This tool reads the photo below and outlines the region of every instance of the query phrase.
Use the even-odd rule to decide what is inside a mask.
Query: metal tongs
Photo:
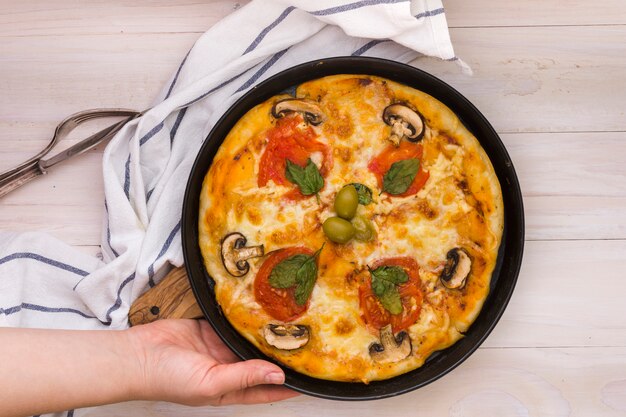
[[[19,165],[0,174],[0,197],[5,195],[37,177],[46,173],[49,168],[73,156],[81,154],[93,148],[102,142],[112,138],[124,125],[142,114],[142,112],[126,109],[112,108],[114,109],[97,109],[81,111],[68,117],[57,126],[50,142],[41,152]],[[105,128],[50,158],[44,159],[57,144],[79,125],[88,120],[109,117],[123,117],[125,118]]]

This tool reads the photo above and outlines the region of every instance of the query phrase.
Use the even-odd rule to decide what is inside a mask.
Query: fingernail
[[[284,382],[284,374],[280,372],[274,372],[267,374],[265,377],[265,382],[269,384],[283,384]]]

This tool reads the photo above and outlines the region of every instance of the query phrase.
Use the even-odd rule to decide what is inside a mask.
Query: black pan
[[[464,97],[452,87],[435,77],[413,67],[387,60],[361,57],[339,57],[310,62],[286,70],[259,84],[235,103],[216,124],[203,144],[192,169],[184,198],[183,212],[182,239],[186,268],[195,297],[205,316],[225,343],[242,359],[262,359],[271,360],[241,336],[226,320],[214,298],[214,281],[205,270],[198,242],[199,197],[203,180],[221,143],[234,125],[249,109],[275,95],[307,81],[334,74],[364,74],[384,77],[428,93],[448,106],[477,138],[490,158],[501,185],[505,209],[504,232],[496,266],[492,277],[490,293],[481,312],[464,337],[447,349],[434,353],[422,367],[391,379],[367,384],[325,381],[307,376],[283,367],[286,374],[285,385],[299,392],[322,398],[341,400],[366,400],[386,398],[408,392],[430,383],[454,369],[474,352],[491,332],[502,315],[515,287],[522,259],[524,240],[524,224],[523,205],[519,183],[510,158],[498,135],[483,115]]]

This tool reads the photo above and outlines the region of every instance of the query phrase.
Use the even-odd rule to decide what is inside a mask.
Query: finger
[[[246,404],[258,404],[276,402],[299,396],[300,394],[283,386],[262,385],[243,390],[235,391],[229,393],[220,398],[219,405]]]
[[[263,384],[273,384],[282,385],[285,377],[283,371],[277,366],[268,362],[260,360],[250,360],[229,364],[222,364],[212,367],[208,375],[208,382],[210,389],[209,396],[214,398],[223,396],[233,391],[237,391]]]

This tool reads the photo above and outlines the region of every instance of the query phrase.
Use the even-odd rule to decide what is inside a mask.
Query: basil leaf
[[[306,303],[310,296],[314,287],[317,277],[317,266],[315,260],[323,248],[323,246],[311,256],[307,260],[296,273],[296,288],[294,293],[296,304],[300,306],[306,304]]]
[[[294,164],[291,160],[287,159],[286,162],[285,176],[287,180],[297,185],[298,184],[304,181],[304,168],[296,164]]]
[[[282,289],[291,287],[295,285],[297,280],[297,272],[310,257],[310,256],[302,254],[294,255],[282,261],[272,269],[269,279],[269,282],[272,287]]]
[[[304,171],[308,189],[304,189],[301,185],[301,192],[305,195],[309,195],[314,194],[321,190],[324,185],[324,179],[321,175],[317,166],[308,158],[307,164]]]
[[[370,204],[372,201],[372,192],[370,188],[362,184],[358,183],[352,183],[348,185],[350,185],[354,186],[357,191],[358,199],[358,203],[365,206],[366,205]]]
[[[297,284],[294,295],[295,295],[296,304],[301,306],[305,304],[309,298],[315,283],[316,282],[317,268],[314,257],[310,257],[302,266],[298,271],[296,275],[296,280]]]
[[[382,296],[378,297],[380,301],[384,308],[394,315],[401,314],[403,309],[401,298],[398,290],[396,286],[392,286],[387,292],[385,292]]]
[[[381,297],[392,288],[396,286],[394,284],[384,280],[377,279],[374,277],[372,277],[372,289],[375,295],[380,298]]]
[[[415,178],[419,169],[420,163],[418,159],[413,158],[413,159],[400,160],[392,164],[389,170],[385,174],[383,178],[383,191],[393,195],[403,194],[409,187]]]
[[[401,267],[397,266],[382,266],[370,271],[373,280],[379,280],[388,282],[392,284],[400,284],[404,283],[408,281],[408,275],[406,271]]]
[[[405,270],[398,266],[382,266],[371,271],[370,269],[372,290],[386,310],[393,314],[400,314],[402,311],[402,304],[397,285],[407,282],[409,277]]]
[[[296,304],[303,305],[307,302],[312,292],[317,276],[317,266],[315,260],[323,248],[323,246],[312,255],[298,254],[290,257],[282,261],[273,268],[269,277],[269,282],[272,287],[282,289],[290,288],[296,286],[294,293]]]
[[[307,164],[304,168],[294,163],[287,159],[286,162],[285,177],[291,182],[297,185],[303,195],[309,195],[316,194],[324,185],[324,180],[315,164],[309,159],[307,160]]]

